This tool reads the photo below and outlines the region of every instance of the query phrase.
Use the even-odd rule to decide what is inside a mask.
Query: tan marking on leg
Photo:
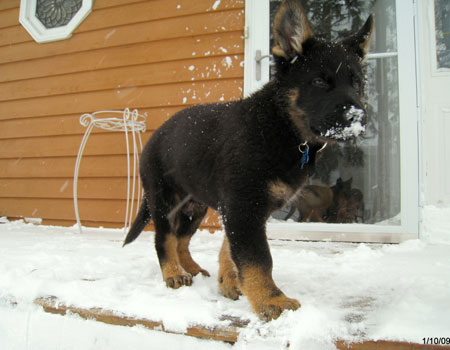
[[[219,264],[220,264],[218,276],[219,286],[223,294],[227,297],[233,300],[237,300],[242,294],[240,290],[238,278],[238,272],[236,266],[231,257],[228,240],[225,235],[219,256]]]
[[[294,310],[300,308],[300,303],[295,299],[286,297],[282,291],[275,285],[270,272],[264,272],[259,266],[252,266],[248,267],[244,267],[241,272],[241,286],[243,294],[247,296],[256,314],[261,318],[267,321],[269,320],[278,318],[285,309]]]
[[[191,236],[185,236],[178,239],[177,251],[180,262],[182,266],[186,271],[195,276],[199,273],[205,276],[210,276],[209,272],[201,268],[193,259],[190,253],[189,249],[189,245]]]
[[[281,201],[285,203],[289,201],[289,199],[296,193],[290,187],[281,181],[276,181],[269,183],[269,192],[272,197],[276,200]]]
[[[176,289],[184,285],[190,286],[192,283],[192,275],[184,270],[180,263],[177,250],[178,245],[178,241],[174,234],[168,234],[165,241],[164,246],[165,251],[166,255],[166,259],[161,263],[161,267],[163,278],[166,283],[168,287]]]
[[[280,180],[269,183],[268,187],[270,196],[273,198],[271,199],[280,206],[284,206],[290,202],[297,199],[302,187],[300,187],[294,190],[294,189]]]

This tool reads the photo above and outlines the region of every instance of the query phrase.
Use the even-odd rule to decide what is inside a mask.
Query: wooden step
[[[56,297],[47,297],[45,298],[38,298],[33,302],[37,305],[42,306],[45,312],[62,315],[69,313],[76,314],[85,319],[91,319],[108,324],[126,326],[135,326],[139,325],[152,330],[156,330],[174,334],[180,334],[200,338],[223,341],[231,343],[236,343],[238,336],[238,328],[245,327],[248,322],[228,316],[224,316],[220,319],[230,321],[230,325],[225,327],[209,327],[201,325],[192,326],[187,328],[186,332],[175,332],[167,329],[162,322],[143,319],[138,319],[118,314],[110,310],[106,310],[99,308],[95,308],[85,309],[66,305],[58,301]]]
[[[76,314],[84,319],[88,319],[113,325],[130,326],[134,326],[139,325],[149,329],[174,334],[180,334],[199,338],[222,341],[230,343],[235,343],[238,338],[240,330],[244,328],[248,325],[249,321],[230,316],[225,315],[219,318],[230,322],[228,326],[216,326],[210,327],[203,325],[196,325],[187,328],[186,332],[176,332],[166,329],[163,322],[144,319],[138,319],[119,314],[113,311],[100,308],[95,308],[85,309],[74,306],[69,306],[62,303],[55,297],[37,298],[34,303],[42,307],[44,311],[49,313],[63,315],[70,313]],[[364,341],[360,343],[348,343],[344,341],[336,341],[336,347],[340,350],[450,350],[450,346],[446,345],[429,345],[405,342],[387,341]]]

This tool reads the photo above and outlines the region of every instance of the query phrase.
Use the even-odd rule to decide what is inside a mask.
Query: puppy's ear
[[[284,0],[275,16],[273,29],[274,39],[275,42],[272,51],[274,55],[282,57],[289,60],[302,53],[302,45],[305,41],[313,36],[313,34],[308,21],[304,10],[300,4],[300,0]]]
[[[373,35],[374,29],[374,16],[371,14],[366,21],[362,28],[355,34],[341,41],[342,44],[354,52],[362,59],[364,59],[366,54],[367,54],[370,46],[370,42]]]

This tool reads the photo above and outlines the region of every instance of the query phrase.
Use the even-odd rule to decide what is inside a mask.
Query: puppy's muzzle
[[[343,115],[345,120],[346,120],[351,124],[356,122],[360,122],[363,125],[365,125],[367,121],[367,114],[366,110],[357,106],[353,105],[348,105],[343,107]]]

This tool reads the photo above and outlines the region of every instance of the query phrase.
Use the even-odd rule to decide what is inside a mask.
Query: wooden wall
[[[192,104],[238,99],[243,95],[244,0],[94,0],[94,10],[77,29],[71,39],[38,45],[19,23],[19,0],[0,0],[0,215],[12,218],[27,217],[42,218],[44,224],[73,225],[75,221],[72,189],[75,160],[85,128],[78,123],[81,113],[102,110],[136,108],[148,114],[145,142],[153,131],[175,112]],[[126,183],[126,151],[123,133],[94,130],[86,147],[80,170],[79,189],[79,206],[82,223],[91,226],[122,227],[125,213]],[[213,214],[203,225],[214,227],[218,224]]]

